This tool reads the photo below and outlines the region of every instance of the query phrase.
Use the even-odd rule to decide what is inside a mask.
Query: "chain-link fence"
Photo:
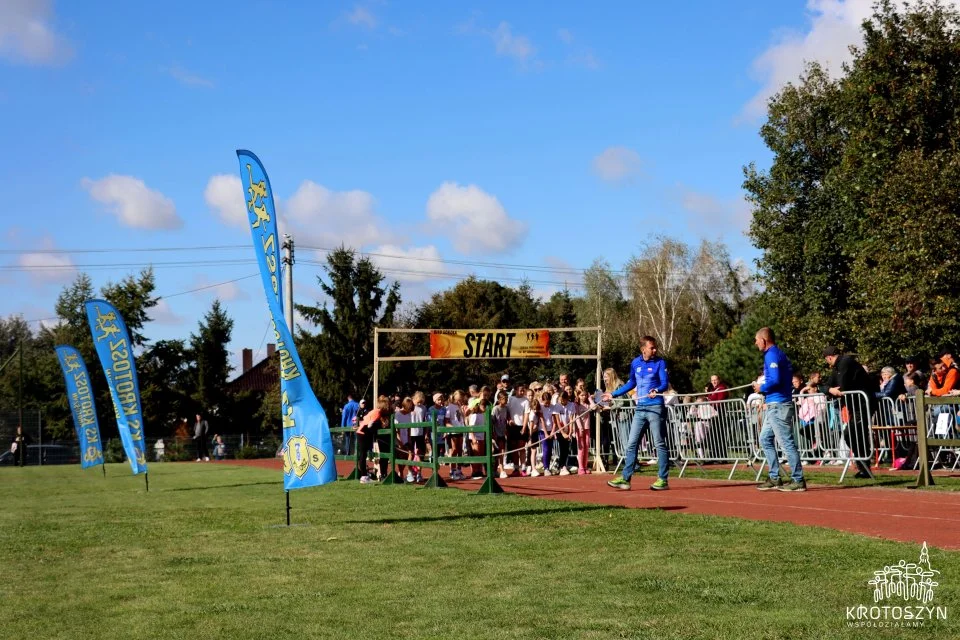
[[[22,433],[25,441],[21,456],[12,450],[18,427],[21,423],[19,411],[0,411],[0,466],[21,464],[30,465],[79,464],[80,460],[79,446],[76,440],[54,440],[46,428],[41,410],[23,411]],[[270,435],[252,437],[244,434],[211,435],[205,439],[206,449],[202,449],[198,440],[183,437],[151,438],[146,441],[147,461],[186,461],[201,458],[220,459],[271,458],[276,456],[281,444],[277,437]],[[127,460],[119,436],[103,440],[104,460],[109,463],[122,462]]]
[[[21,423],[20,411],[0,411],[0,466],[8,466],[17,464],[32,465],[80,464],[80,453],[78,443],[74,441],[53,440],[47,432],[44,425],[42,412],[38,410],[24,410]],[[22,426],[23,443],[15,448],[13,443],[17,437],[18,426]]]

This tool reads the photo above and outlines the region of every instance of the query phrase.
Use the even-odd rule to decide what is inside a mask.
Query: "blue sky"
[[[469,266],[448,261],[581,269],[600,256],[619,270],[649,234],[668,234],[695,243],[701,238],[726,241],[733,257],[751,261],[758,255],[743,235],[750,215],[741,193],[742,166],[752,161],[766,167],[771,159],[758,135],[764,99],[800,72],[803,59],[820,59],[836,72],[869,9],[868,1],[814,0],[650,3],[514,2],[459,3],[218,1],[146,3],[7,0],[0,7],[0,91],[6,211],[0,237],[0,315],[21,314],[28,320],[50,319],[58,291],[84,269],[98,287],[155,262],[160,305],[147,332],[151,339],[187,337],[217,295],[236,322],[232,352],[261,346],[268,318],[258,277],[212,286],[257,272],[244,220],[235,149],[253,149],[267,165],[283,226],[297,241],[296,301],[316,301],[322,249],[345,244],[385,257],[376,258],[391,279],[400,279],[405,299],[416,301],[470,273],[513,283],[526,276],[544,296],[566,281],[576,289],[576,275],[512,266]]]

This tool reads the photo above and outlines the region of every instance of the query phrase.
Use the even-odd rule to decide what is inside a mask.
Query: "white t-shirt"
[[[408,424],[413,422],[413,412],[404,414],[401,410],[395,411],[394,420],[395,424]],[[398,436],[401,442],[405,444],[409,442],[409,429],[398,429]]]
[[[418,423],[426,421],[426,407],[419,405],[415,405],[412,414],[413,417],[412,422]],[[421,427],[415,427],[410,429],[410,436],[415,437],[424,435],[424,429]]]
[[[525,409],[524,416],[527,422],[527,428],[528,432],[532,429],[539,429],[539,416],[542,415],[539,411],[535,411],[531,409],[528,405]]]
[[[446,410],[446,419],[448,426],[455,427],[460,426],[464,426],[463,417],[459,405],[452,403],[447,405]],[[461,434],[452,434],[456,436]]]
[[[548,432],[552,430],[553,426],[553,414],[558,407],[554,405],[545,406],[547,405],[541,405],[540,411],[543,418],[542,430]]]
[[[523,417],[529,406],[528,400],[524,397],[511,396],[508,400],[508,409],[510,418],[517,426],[522,426],[523,422]]]
[[[552,407],[554,416],[555,414],[560,426],[564,427],[572,422],[576,415],[576,406],[574,402],[569,402],[565,405],[559,404]]]

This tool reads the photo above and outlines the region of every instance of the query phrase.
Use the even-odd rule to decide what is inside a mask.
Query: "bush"
[[[255,446],[249,445],[245,445],[237,450],[235,458],[240,459],[251,459],[263,457],[260,453],[259,449]]]
[[[190,440],[184,441],[177,439],[171,439],[166,445],[164,453],[164,461],[176,462],[179,461],[188,461],[193,458],[193,452],[190,446]]]
[[[112,438],[107,440],[106,445],[103,450],[104,456],[105,463],[115,463],[122,462],[126,459],[123,448],[122,441],[118,438]]]

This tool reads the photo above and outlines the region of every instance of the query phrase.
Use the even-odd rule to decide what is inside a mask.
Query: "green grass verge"
[[[875,480],[853,478],[857,468],[851,467],[843,481],[843,486],[858,487],[876,487],[910,489],[916,488],[917,474],[892,473],[874,469]],[[840,478],[840,467],[831,467],[825,470],[822,466],[804,465],[804,474],[809,484],[836,485]],[[691,463],[684,474],[684,478],[719,479],[727,479],[730,469],[713,466],[698,467]],[[935,486],[925,487],[921,491],[960,491],[960,473],[950,476],[934,475]],[[756,471],[741,464],[731,480],[752,481],[756,478]],[[789,471],[784,467],[780,475],[785,478],[789,477]],[[679,472],[679,467],[671,469],[671,477]],[[644,466],[640,468],[652,470],[654,466]],[[766,470],[760,479],[766,478]]]
[[[942,572],[934,604],[948,607],[949,620],[926,623],[921,629],[848,629],[845,607],[873,602],[868,581],[877,568],[918,557],[919,545],[890,542],[823,529],[686,514],[664,510],[623,509],[503,495],[478,496],[454,489],[434,490],[343,483],[291,493],[295,527],[284,527],[284,496],[277,471],[221,465],[151,464],[151,491],[120,464],[109,466],[106,480],[97,470],[57,467],[0,470],[0,603],[0,638],[460,638],[744,638],[959,637],[960,623],[960,553],[931,549],[931,563]]]

